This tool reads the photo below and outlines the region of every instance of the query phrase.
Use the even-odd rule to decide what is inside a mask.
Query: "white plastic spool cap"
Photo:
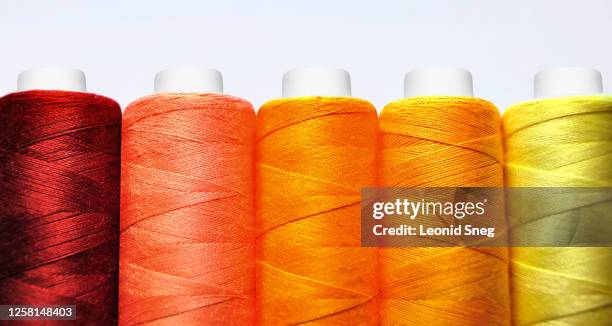
[[[36,68],[23,71],[18,76],[17,88],[19,91],[36,90],[59,90],[85,92],[86,90],[86,79],[85,74],[81,71],[76,69],[56,66],[49,66],[51,67]]]
[[[404,94],[405,98],[419,96],[473,96],[473,85],[472,76],[470,72],[464,69],[454,68],[423,68],[410,71],[405,75],[404,84]]]
[[[223,82],[221,73],[216,70],[193,66],[184,66],[167,69],[159,72],[155,75],[154,88],[154,92],[159,93],[173,92],[176,93],[223,93]]]
[[[598,94],[603,92],[602,76],[600,72],[594,69],[575,67],[566,67],[562,68],[555,68],[539,71],[534,78],[534,98],[544,98]]]
[[[286,98],[306,96],[332,96],[351,97],[351,87],[350,76],[347,71],[340,69],[324,67],[308,67],[306,68],[300,68],[288,71],[283,75],[282,88],[282,96]]]

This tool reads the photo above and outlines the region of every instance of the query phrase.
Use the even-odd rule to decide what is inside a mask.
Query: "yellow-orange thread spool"
[[[377,253],[375,248],[360,248],[360,192],[362,187],[375,185],[375,153],[377,118],[375,108],[366,101],[345,97],[300,97],[274,100],[264,104],[258,114],[256,156],[256,227],[257,231],[256,252],[256,302],[259,323],[266,325],[310,324],[325,325],[374,325],[378,322],[376,261]]]
[[[506,154],[506,185],[512,187],[612,187],[612,96],[573,96],[568,97],[535,100],[519,104],[509,108],[503,116],[503,125]],[[518,247],[511,250],[513,321],[518,325],[609,325],[612,319],[612,249],[577,247],[570,248]],[[564,231],[552,228],[541,231],[554,238],[554,233]],[[547,205],[546,198],[542,198],[542,205]],[[547,216],[543,218],[555,218],[555,216]]]
[[[487,101],[471,97],[447,96],[422,96],[399,100],[388,105],[383,110],[380,117],[381,141],[379,151],[380,162],[379,185],[387,187],[503,187],[501,121],[497,108]],[[383,248],[380,255],[381,279],[380,297],[381,325],[509,325],[508,248]]]

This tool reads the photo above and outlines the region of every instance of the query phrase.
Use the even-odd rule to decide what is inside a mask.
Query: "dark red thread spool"
[[[117,277],[121,112],[117,103],[108,98],[89,93],[66,91],[43,91],[33,90],[10,94],[0,98],[0,304],[63,305],[76,305],[77,324],[92,325],[111,325],[116,323],[117,307]],[[44,324],[65,323],[65,321],[48,321]]]

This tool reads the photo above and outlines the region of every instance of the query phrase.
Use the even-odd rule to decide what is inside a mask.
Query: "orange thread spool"
[[[386,106],[380,116],[381,142],[379,150],[380,164],[380,185],[387,187],[503,187],[501,120],[497,110],[490,102],[470,97],[422,96],[399,100]],[[502,325],[509,324],[509,305],[508,252],[506,248],[383,248],[381,252],[381,324],[386,325]]]
[[[378,323],[377,288],[377,252],[375,248],[360,248],[360,192],[363,186],[375,185],[375,155],[377,116],[374,107],[366,101],[347,97],[297,97],[270,101],[263,105],[258,115],[256,167],[257,191],[256,207],[257,305],[258,321],[265,325],[309,324],[334,325],[374,325]]]
[[[120,259],[120,325],[150,324],[208,324],[247,325],[254,322],[254,232],[253,225],[254,177],[253,168],[255,115],[251,105],[246,101],[226,95],[165,93],[146,97],[131,104],[126,110],[123,122]]]

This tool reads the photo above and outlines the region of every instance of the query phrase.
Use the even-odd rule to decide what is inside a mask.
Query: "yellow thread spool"
[[[568,97],[535,100],[513,106],[504,115],[503,124],[506,152],[506,183],[510,187],[612,187],[612,96],[572,96]],[[514,323],[518,325],[608,325],[612,319],[612,248],[522,248],[518,247],[511,250],[511,256]],[[555,230],[541,230],[546,233]],[[544,199],[541,205],[547,205]]]

